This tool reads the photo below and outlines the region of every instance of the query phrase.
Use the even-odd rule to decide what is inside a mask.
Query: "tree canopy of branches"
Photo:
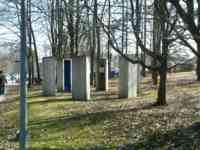
[[[28,8],[27,13],[28,22],[29,50],[29,64],[30,71],[29,76],[34,76],[30,70],[34,71],[33,58],[37,63],[37,74],[38,80],[40,80],[38,50],[36,40],[36,31],[34,28],[34,22],[41,20],[45,21],[43,28],[47,29],[47,34],[51,48],[52,55],[61,61],[65,56],[87,55],[91,55],[91,72],[92,84],[95,70],[93,66],[96,66],[96,82],[98,87],[99,60],[103,57],[107,57],[109,61],[109,71],[111,68],[112,54],[116,55],[116,53],[130,62],[134,64],[140,64],[143,69],[142,74],[145,74],[145,70],[149,69],[152,73],[153,81],[156,86],[159,83],[158,92],[157,104],[162,105],[166,104],[166,91],[167,71],[177,65],[176,61],[171,65],[172,58],[175,60],[174,50],[177,45],[177,40],[180,40],[183,45],[191,50],[197,57],[197,66],[196,70],[197,74],[197,79],[200,80],[200,31],[199,33],[200,25],[200,2],[193,0],[189,1],[173,0],[153,0],[149,1],[141,0],[49,0],[45,1],[39,0],[27,0],[27,4]],[[9,17],[4,19],[4,22],[8,22],[13,25],[17,30],[20,22],[19,17],[19,5],[18,1],[9,0],[6,5],[10,7],[9,11],[15,10],[14,19],[9,15]],[[189,36],[192,37],[196,44],[196,48],[188,41],[185,35],[186,32],[190,34]],[[126,54],[135,54],[135,59],[131,58]],[[146,60],[150,58],[151,64]],[[0,15],[5,13],[1,10]],[[159,76],[160,82],[157,81]],[[177,51],[181,53],[179,49]]]

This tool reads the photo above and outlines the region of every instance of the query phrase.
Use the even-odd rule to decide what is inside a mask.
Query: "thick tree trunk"
[[[154,13],[153,17],[154,15],[153,20],[153,52],[156,54],[160,54],[161,52],[161,34],[162,32],[160,19],[157,18],[161,17],[159,15],[159,11],[158,11],[156,6],[157,4],[155,0],[154,2],[154,12],[152,13]],[[157,85],[158,81],[158,72],[153,71],[152,74],[152,80],[154,85]],[[152,66],[157,66],[158,64],[157,60],[153,58],[152,62]]]
[[[168,67],[167,69],[168,50],[169,42],[168,43],[167,39],[164,38],[162,41],[162,52],[163,60],[161,61],[161,65],[159,71],[160,80],[158,92],[157,105],[165,105],[167,104],[166,99],[166,88],[167,72]],[[166,37],[167,37],[167,34],[164,32],[163,36]]]
[[[165,105],[167,104],[166,99],[166,86],[167,74],[167,70],[166,66],[167,68],[166,64],[163,64],[163,65],[160,70],[159,72],[160,80],[158,92],[157,105]]]
[[[200,57],[197,57],[197,62],[196,66],[197,64],[196,70],[197,80],[200,81]]]
[[[197,56],[197,60],[196,65],[197,66],[196,69],[197,80],[200,81],[200,57]],[[200,43],[197,43],[197,47],[199,53],[200,51]]]

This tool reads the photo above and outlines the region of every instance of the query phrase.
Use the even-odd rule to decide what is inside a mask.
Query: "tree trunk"
[[[147,1],[145,0],[144,3],[144,21],[143,19],[144,23],[143,27],[144,35],[144,45],[146,48],[147,38]],[[142,54],[142,60],[146,65],[146,54],[144,51]],[[142,67],[142,73],[143,77],[146,77],[146,69],[143,65]]]
[[[200,57],[197,57],[197,65],[196,69],[197,81],[200,81]]]
[[[28,61],[28,85],[29,89],[31,87],[33,83],[34,74],[33,70],[34,72],[33,61],[32,47],[32,43],[31,28],[31,0],[28,0],[27,3],[27,9],[28,7],[27,14],[27,18],[28,22],[27,26],[28,32],[27,31],[28,35],[28,42],[29,46]]]
[[[109,48],[108,59],[108,72],[109,78],[112,77],[112,66],[110,65],[112,65],[111,61],[112,63],[112,55],[110,51],[110,50]]]
[[[35,70],[34,67],[34,57],[32,52],[31,61],[31,70],[32,76],[31,74],[32,78],[32,81],[31,82],[33,86],[35,80],[34,75]]]
[[[33,40],[34,52],[36,64],[37,78],[37,83],[40,83],[41,82],[40,71],[39,61],[37,47],[35,37],[35,35],[31,24],[31,32]]]
[[[139,0],[136,0],[136,5],[135,3],[136,7],[136,13],[135,11],[136,15],[136,29],[139,35],[140,35],[140,25],[141,21],[140,18],[141,20],[140,15],[140,4]],[[137,39],[136,41],[136,57],[140,56],[139,55],[139,45]]]
[[[153,52],[156,54],[160,54],[161,52],[161,32],[162,32],[161,28],[161,24],[159,18],[158,20],[159,16],[159,13],[156,6],[156,2],[154,2],[153,23]],[[158,81],[158,72],[153,71],[152,74],[152,80],[154,85],[157,85]],[[158,64],[156,59],[153,58],[152,62],[152,66],[157,66],[157,64]]]
[[[163,60],[161,61],[161,65],[159,71],[160,80],[158,92],[157,105],[165,105],[167,104],[166,99],[166,88],[167,72],[168,67],[167,65],[168,53],[168,49],[169,43],[167,39],[165,38],[163,38],[162,41],[162,54]],[[163,35],[163,37],[168,37],[166,32],[164,32]],[[164,31],[164,28],[165,30],[163,23],[162,25],[162,31]]]
[[[111,0],[109,0],[108,7],[108,15],[109,13],[108,22],[108,27],[109,31],[108,38],[108,51],[107,55],[108,63],[108,69],[109,79],[112,75],[111,68],[112,55],[111,54],[110,42],[111,38],[110,39],[111,27]]]
[[[75,41],[75,37],[74,32],[75,34],[74,29],[74,8],[73,10],[74,6],[74,0],[70,0],[69,3],[69,20],[68,27],[70,38],[70,46],[71,54],[73,57],[75,53],[74,52]]]
[[[95,59],[96,45],[96,32],[97,18],[98,13],[97,15],[97,8],[98,10],[97,5],[97,0],[94,0],[94,9],[93,18],[93,22],[92,37],[92,42],[91,57],[91,85],[94,85],[94,63],[95,65],[94,61]]]
[[[121,37],[122,42],[121,40],[122,53],[124,53],[124,38],[125,24],[125,7],[124,9],[125,5],[125,1],[123,0],[122,1],[122,39]]]
[[[101,43],[100,39],[101,41],[100,36],[100,25],[98,25],[97,30],[97,51],[96,66],[96,90],[99,91],[100,89],[100,83],[101,85],[100,80],[100,69],[99,71],[100,67],[100,62],[98,61],[100,61],[101,47]]]
[[[142,67],[141,74],[143,77],[146,77],[146,69],[143,65]],[[142,56],[143,54],[142,59],[142,60],[145,64],[145,54],[143,52]]]
[[[157,71],[153,71],[152,74],[152,79],[153,85],[157,85],[158,83],[158,72]]]
[[[159,85],[158,94],[157,103],[155,104],[160,105],[164,105],[168,104],[166,102],[166,86],[167,72],[167,68],[166,59],[163,65],[162,64],[160,71],[159,70],[160,81]]]
[[[76,55],[78,55],[79,49],[79,35],[80,21],[80,1],[78,0],[76,0],[76,16],[75,31],[75,45]]]
[[[91,69],[91,74],[90,74],[90,83],[91,85],[94,85],[94,58],[95,58],[95,52],[94,52],[94,49],[91,50],[91,59],[90,59],[90,63],[91,63],[90,69]],[[94,48],[94,47],[93,47]]]
[[[200,57],[197,56],[197,60],[196,65],[197,65],[196,70],[197,80],[200,81]],[[200,43],[197,43],[197,49],[199,53],[200,51]]]
[[[29,51],[28,54],[29,52],[28,59],[28,87],[30,88],[32,85],[33,78],[32,73],[32,53],[30,48],[27,50]]]

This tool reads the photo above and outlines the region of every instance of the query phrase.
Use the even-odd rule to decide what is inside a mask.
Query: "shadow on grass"
[[[27,97],[30,99],[38,98],[42,97],[42,93],[41,92],[37,94],[33,94]]]
[[[101,145],[103,146],[97,146],[85,148],[75,148],[71,147],[59,148],[50,148],[46,147],[48,148],[43,147],[39,148],[38,147],[36,148],[29,148],[29,150],[109,150],[114,148],[106,146]]]
[[[149,135],[146,136],[143,141],[139,142],[138,143],[128,144],[122,147],[120,150],[137,150],[141,149],[150,150],[192,150],[199,150],[200,148],[200,144],[199,146],[200,140],[200,122],[196,122],[198,123],[195,123],[189,127],[185,128],[180,128],[168,131],[169,132],[164,133],[160,132]]]
[[[199,150],[200,148],[200,144],[199,146],[200,140],[200,124],[198,121],[196,124],[195,122],[192,126],[185,128],[180,128],[168,131],[167,133],[157,132],[155,133],[150,135],[146,135],[143,140],[138,142],[134,143],[134,137],[133,139],[133,143],[131,144],[124,145],[113,147],[115,146],[110,147],[107,145],[103,145],[91,147],[77,148],[68,147],[60,148],[47,148],[43,147],[39,148],[30,148],[30,150],[107,150],[111,149],[122,150],[161,150]]]
[[[116,150],[141,150],[139,149],[148,150],[199,150],[200,148],[200,122],[198,122],[186,128],[179,128],[165,132],[163,132],[160,130],[156,131],[158,132],[151,133],[147,133],[139,142],[135,142],[134,139],[135,141],[134,135],[129,137],[129,141],[134,140],[129,144],[120,146],[118,149],[116,145]],[[152,104],[149,104],[139,108],[134,108],[118,110],[106,111],[90,113],[81,114],[77,114],[71,117],[66,117],[66,116],[50,119],[31,122],[30,125],[39,125],[40,128],[45,128],[53,132],[61,131],[65,128],[67,133],[67,128],[74,125],[78,125],[83,127],[85,126],[98,124],[102,121],[109,119],[109,120],[115,118],[115,116],[119,113],[134,111],[146,110],[150,109],[155,108]],[[67,147],[61,148],[47,148],[43,147],[39,148],[30,148],[30,150],[69,150],[106,150],[113,149],[107,145],[103,145],[101,146],[92,147],[76,148]],[[44,139],[48,141],[51,139]]]
[[[101,102],[99,101],[104,102],[109,102],[107,101],[112,102],[114,102],[122,100],[121,98],[120,100],[118,95],[113,95],[115,96],[111,96],[99,97],[93,97],[92,96],[91,101],[97,102]]]
[[[56,98],[52,97],[52,98],[45,99],[36,101],[31,101],[27,103],[30,104],[38,104],[51,103],[55,103],[64,102],[73,101],[72,98],[67,97],[65,98]]]
[[[19,102],[19,97],[10,99],[9,98],[4,101],[2,101],[1,100],[0,105],[6,104],[9,104]]]
[[[54,118],[41,120],[37,121],[34,121],[30,122],[30,125],[47,125],[48,127],[48,123],[50,125],[54,124],[63,123],[70,123],[76,121],[86,120],[89,119],[91,124],[93,125],[98,123],[99,121],[104,120],[107,118],[112,118],[119,113],[124,113],[138,111],[142,110],[146,110],[155,108],[154,104],[147,104],[144,106],[135,108],[123,109],[124,108],[113,110],[103,111],[99,111],[93,110],[97,112],[80,114],[76,114],[71,116],[72,117],[64,116]]]
[[[29,150],[63,150],[65,149],[55,148],[49,148],[41,147],[43,148],[36,147],[38,148],[29,148]],[[66,148],[66,150],[70,149],[68,150],[75,150],[71,148]]]
[[[72,95],[68,93],[67,94],[65,93],[58,93],[61,95],[55,96],[43,96],[42,93],[38,93],[40,94],[35,94],[28,97],[29,99],[33,99],[29,101],[29,104],[38,104],[47,103],[64,102],[71,101],[88,102],[86,101],[76,100],[72,99]],[[117,93],[112,91],[107,92],[103,91],[104,92],[92,92],[91,96],[91,100],[89,100],[89,102],[94,101],[108,101],[119,100],[119,97]],[[35,99],[40,99],[39,98],[43,100],[37,100]],[[65,97],[67,98],[64,98]]]
[[[109,102],[119,101],[120,99],[116,96],[111,96],[95,97],[91,97],[91,100],[87,101],[81,100],[75,100],[71,98],[73,97],[67,97],[66,95],[66,98],[63,98],[63,95],[62,98],[56,97],[42,97],[38,96],[37,98],[41,98],[43,100],[32,100],[27,103],[30,104],[37,104],[52,103],[67,102],[71,101],[76,102],[82,102],[84,103],[94,101],[92,102],[103,101],[111,101]]]

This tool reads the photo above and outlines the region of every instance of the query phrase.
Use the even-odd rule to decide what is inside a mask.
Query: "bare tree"
[[[181,38],[185,44],[190,48],[197,57],[197,65],[196,70],[197,80],[200,80],[200,43],[200,14],[200,1],[189,0],[183,1],[172,0],[168,0],[176,9],[177,12],[181,18],[185,25],[184,27],[189,31],[193,38],[193,39],[196,43],[196,48],[195,48],[190,44],[186,41],[183,40],[184,39],[183,37]],[[179,33],[179,37],[181,37],[180,35]],[[186,8],[184,7],[185,5],[186,7]]]

